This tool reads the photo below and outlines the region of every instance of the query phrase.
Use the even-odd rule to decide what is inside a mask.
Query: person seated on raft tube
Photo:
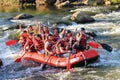
[[[84,51],[86,49],[87,43],[87,37],[85,33],[85,28],[81,28],[81,31],[80,32],[76,34],[76,41],[73,45],[73,47],[74,49]]]
[[[33,39],[34,35],[33,37],[33,32],[30,32],[28,37],[24,46],[24,51],[35,52],[36,51],[34,47]]]
[[[72,49],[70,45],[73,45],[68,42],[66,42],[65,38],[60,38],[60,40],[56,43],[55,48],[54,52],[55,50],[54,54],[55,52],[55,56],[62,57],[68,57],[70,52],[71,53],[72,53]]]
[[[23,48],[26,42],[26,40],[29,35],[25,29],[20,35],[20,39],[19,39],[18,43],[21,44],[22,49]]]
[[[54,43],[52,34],[49,34],[44,42],[44,46],[45,54],[48,55],[48,54],[52,55],[54,52],[53,53],[54,49],[54,47],[55,41]]]
[[[40,34],[36,34],[34,38],[34,46],[37,52],[41,54],[45,53],[44,52],[44,41],[42,40],[42,36]]]
[[[66,42],[69,42],[70,40],[71,37],[72,39],[72,43],[71,41],[72,45],[71,43],[72,46],[76,40],[75,39],[75,38],[70,30],[67,30],[66,33]]]

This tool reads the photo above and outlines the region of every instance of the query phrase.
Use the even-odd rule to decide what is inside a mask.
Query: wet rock
[[[111,5],[111,0],[105,0],[105,5],[107,6]]]
[[[36,0],[36,4],[39,5],[47,5],[45,4],[51,5],[55,5],[53,4],[57,1],[55,0]]]
[[[13,26],[5,27],[1,28],[2,31],[12,30],[17,29],[19,29],[19,25],[11,25]],[[22,23],[22,28],[26,28],[28,26],[24,26]]]
[[[63,16],[62,21],[69,21],[71,16],[73,15],[68,15],[64,17]]]
[[[55,4],[55,6],[59,7],[57,8],[68,6],[70,3],[70,1],[66,0],[57,0]]]
[[[76,12],[72,15],[70,19],[73,21],[78,22],[76,23],[81,23],[94,22],[95,20],[90,16],[85,14],[85,13],[79,11],[77,12]]]
[[[3,66],[3,63],[1,59],[0,60],[0,67]]]
[[[33,16],[29,14],[24,14],[22,13],[18,15],[9,19],[10,20],[15,19],[13,20],[22,19],[26,19],[34,17]]]
[[[99,14],[97,14],[93,17],[96,18],[107,18],[107,16],[105,14],[101,13]]]
[[[91,5],[91,6],[95,4],[98,5],[96,4],[100,5],[98,4],[104,4],[104,1],[102,0],[82,0],[82,3],[85,5]]]

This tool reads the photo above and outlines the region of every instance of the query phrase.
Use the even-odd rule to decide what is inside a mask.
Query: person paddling
[[[21,48],[23,48],[29,35],[25,29],[20,35],[20,39],[19,39],[18,43],[21,44]]]
[[[33,32],[32,32],[30,33],[29,34],[29,35],[24,46],[24,51],[27,51],[32,52],[36,51],[34,47],[33,40]]]
[[[44,42],[44,46],[45,44],[44,48],[46,55],[51,54],[52,55],[53,54],[54,46],[55,42],[53,41],[53,37],[50,33],[47,37],[47,38]]]
[[[42,40],[42,36],[40,34],[36,34],[34,40],[34,46],[37,52],[41,54],[45,53],[44,52],[44,41]]]
[[[87,41],[87,37],[85,33],[85,28],[81,28],[81,31],[76,34],[76,41],[73,45],[73,47],[74,49],[84,51],[86,49]]]

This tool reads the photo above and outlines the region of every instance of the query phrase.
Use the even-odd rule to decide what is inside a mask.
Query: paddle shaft
[[[22,57],[25,55],[25,50],[23,54],[20,58],[18,58],[14,61],[16,62],[21,62]]]
[[[67,65],[67,71],[70,71],[70,66],[71,68],[70,61],[70,55],[71,55],[69,51],[69,55]],[[70,49],[72,46],[72,37],[70,37],[70,42],[69,40],[70,45]]]
[[[82,56],[85,62],[85,67],[87,64],[87,62],[84,54],[82,53],[84,52],[80,52],[80,53]]]

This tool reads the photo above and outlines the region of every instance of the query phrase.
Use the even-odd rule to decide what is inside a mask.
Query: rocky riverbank
[[[120,4],[120,1],[118,0],[3,0],[0,2],[0,6],[11,6],[18,5],[20,3],[24,4],[25,3],[32,3],[30,4],[36,3],[37,7],[39,5],[52,5],[57,7],[61,7],[74,6],[78,6],[82,5],[93,6],[104,5],[108,6],[114,4]]]
[[[1,0],[0,3],[0,7],[4,7],[3,6],[5,7],[12,6],[17,6],[19,2],[16,0]]]

